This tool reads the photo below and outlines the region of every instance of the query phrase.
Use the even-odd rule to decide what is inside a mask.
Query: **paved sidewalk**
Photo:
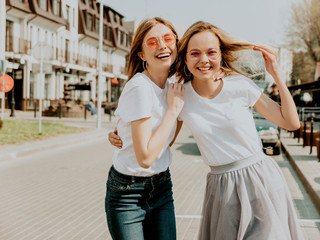
[[[113,148],[105,142],[106,133],[115,127],[115,118],[108,122],[108,115],[103,115],[103,129],[97,130],[95,126],[96,119],[90,116],[87,120],[81,119],[69,119],[43,118],[47,121],[55,121],[80,127],[87,127],[88,131],[84,133],[54,137],[46,140],[9,146],[0,146],[0,186],[1,190],[0,207],[4,215],[0,216],[0,236],[7,236],[6,240],[53,239],[74,240],[110,239],[106,226],[102,202],[104,191],[103,187],[106,176],[106,171],[111,165],[111,159]],[[199,227],[206,175],[209,169],[203,162],[198,149],[188,129],[183,129],[172,148],[174,161],[171,166],[171,170],[174,186],[174,197],[175,201],[178,239],[188,240],[196,239]],[[320,172],[320,165],[315,156],[316,150],[309,156],[309,147],[304,148],[286,132],[282,130],[281,139],[288,158],[298,174],[299,178],[305,178],[304,183],[308,192],[314,191],[319,198]],[[320,239],[320,217],[316,211],[312,213],[305,198],[306,193],[301,193],[301,187],[297,186],[294,178],[288,167],[289,164],[281,155],[275,158],[284,173],[296,206],[302,227],[307,240],[313,240]],[[34,121],[32,112],[16,112],[16,118]],[[81,158],[84,154],[78,150],[88,146],[87,157]],[[59,151],[63,152],[63,159],[57,155]],[[45,158],[41,157],[42,152]]]
[[[320,213],[320,163],[317,157],[317,150],[314,146],[310,155],[310,146],[303,147],[303,141],[301,138],[299,144],[297,138],[295,139],[287,132],[283,130],[281,133],[281,140],[284,152],[305,188],[308,192],[315,205]]]

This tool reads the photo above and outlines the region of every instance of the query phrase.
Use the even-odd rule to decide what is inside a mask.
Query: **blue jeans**
[[[109,231],[113,239],[134,240],[152,239],[167,240],[176,239],[176,228],[174,208],[172,192],[172,187],[171,176],[169,170],[150,177],[138,177],[125,175],[118,172],[111,166],[107,183],[107,190],[105,202],[105,206]]]

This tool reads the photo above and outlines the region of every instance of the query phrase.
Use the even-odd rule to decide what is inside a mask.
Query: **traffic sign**
[[[5,74],[4,81],[4,92],[8,92],[11,91],[14,85],[14,81],[12,77],[7,74]],[[3,92],[3,75],[0,75],[0,92]]]

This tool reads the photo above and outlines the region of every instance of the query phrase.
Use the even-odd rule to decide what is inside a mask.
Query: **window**
[[[128,42],[127,38],[128,40],[128,35],[126,34],[124,34],[124,45],[127,46],[128,45],[127,40]]]
[[[66,5],[66,16],[65,16],[67,20],[67,21],[69,24],[70,26],[70,20],[71,22],[70,16],[71,18],[70,13],[70,6]]]
[[[100,24],[99,18],[96,18],[96,29],[95,29],[97,34],[99,34],[99,26],[100,28],[99,24]]]
[[[75,29],[76,24],[75,26],[76,22],[76,17],[75,12],[75,8],[73,8],[73,26]]]
[[[47,11],[47,0],[38,0],[39,2],[39,4],[40,8]]]
[[[11,53],[13,50],[13,43],[14,39],[13,34],[13,22],[8,20],[6,20],[6,45],[5,47],[6,51],[10,51]]]
[[[93,24],[92,23],[92,18],[93,18],[92,14],[88,13],[87,16],[87,29],[91,31],[92,31]]]
[[[124,41],[124,32],[120,30],[118,30],[118,44],[123,45]]]
[[[36,102],[35,95],[35,89],[36,83],[34,75],[32,71],[30,73],[30,81],[29,96],[30,100],[29,107],[34,107],[34,103]]]
[[[49,96],[51,84],[50,83],[51,78],[51,74],[45,74],[44,85],[44,108],[46,108],[50,106],[50,96]]]
[[[61,14],[60,15],[61,4],[61,0],[53,0],[53,11],[55,15],[60,16]],[[69,7],[68,5],[67,7]]]
[[[104,39],[108,39],[107,36],[108,38],[108,33],[107,29],[108,31],[108,26],[104,25],[103,26],[103,35],[104,33],[103,37]]]
[[[111,27],[108,27],[107,39],[110,41],[113,41],[113,32]]]
[[[90,7],[94,8],[93,7],[93,0],[89,0],[89,3]]]
[[[69,41],[67,38],[65,41],[65,60],[66,62],[70,62],[71,59],[70,58],[69,47],[70,43],[69,45]]]

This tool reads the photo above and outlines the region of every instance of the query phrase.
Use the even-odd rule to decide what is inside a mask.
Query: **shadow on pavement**
[[[296,162],[297,161],[306,161],[304,160],[313,161],[311,160],[317,161],[316,157],[312,155],[307,156],[305,155],[293,155]]]
[[[195,155],[199,156],[201,155],[197,145],[196,143],[186,143],[182,145],[175,150],[181,151],[184,154],[191,155]]]

